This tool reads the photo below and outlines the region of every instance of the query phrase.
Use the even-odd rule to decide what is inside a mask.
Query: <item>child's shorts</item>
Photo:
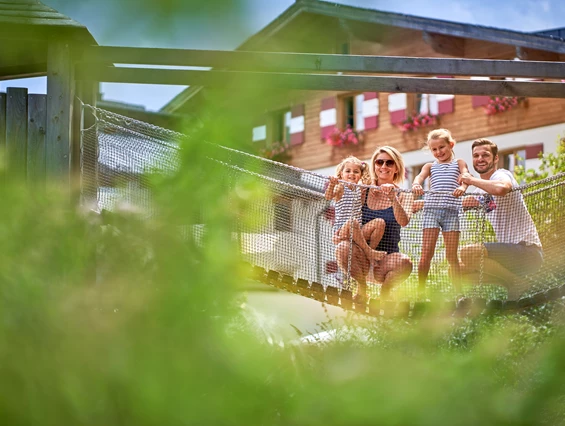
[[[455,209],[424,208],[423,214],[422,227],[423,229],[430,228],[440,228],[443,232],[460,231],[459,216],[459,210]]]
[[[521,276],[531,274],[537,272],[543,263],[543,250],[539,247],[535,245],[527,245],[523,243],[518,244],[502,243],[483,243],[488,253],[488,258],[495,261],[515,274]]]

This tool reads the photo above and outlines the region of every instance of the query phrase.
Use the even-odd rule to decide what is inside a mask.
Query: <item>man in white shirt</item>
[[[483,281],[502,285],[508,289],[508,300],[516,300],[531,286],[523,277],[538,271],[543,262],[543,253],[541,243],[534,223],[527,209],[521,192],[511,190],[518,185],[512,173],[507,170],[498,168],[498,146],[488,139],[478,139],[472,144],[473,166],[481,178],[475,178],[469,173],[465,173],[460,176],[461,183],[474,186],[486,195],[479,197],[467,197],[463,202],[463,209],[482,205],[486,210],[486,215],[493,228],[497,242],[467,245],[461,248],[462,273],[467,275],[480,273],[482,264]]]

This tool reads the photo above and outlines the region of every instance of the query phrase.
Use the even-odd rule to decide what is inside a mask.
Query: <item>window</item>
[[[355,130],[355,110],[356,112],[355,103],[355,96],[349,96],[342,98],[342,106],[343,112],[342,116],[343,120],[343,128],[349,126]]]
[[[290,136],[291,114],[291,110],[284,110],[280,110],[273,113],[271,119],[272,119],[272,123],[271,142],[283,142],[290,145]]]
[[[365,116],[374,116],[378,115],[378,101],[373,99],[377,106],[376,114],[368,109],[364,107],[365,99],[365,94],[357,94],[353,95],[348,95],[340,98],[338,114],[339,112],[339,119],[337,124],[341,129],[345,129],[349,126],[354,130],[360,131],[365,130]],[[371,127],[372,128],[377,127],[375,122]]]
[[[514,169],[518,166],[521,166],[525,168],[526,158],[526,148],[516,148],[511,150],[499,151],[499,165],[498,163],[499,168],[504,168],[514,173]]]

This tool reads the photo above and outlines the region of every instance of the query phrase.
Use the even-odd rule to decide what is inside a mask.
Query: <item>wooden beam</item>
[[[456,37],[438,34],[424,31],[423,36],[424,41],[431,46],[434,51],[438,53],[458,57],[465,57],[465,39],[460,37]]]
[[[63,185],[65,189],[70,191],[71,137],[71,126],[74,91],[73,70],[71,56],[71,49],[67,41],[56,39],[49,41],[48,52],[47,75],[47,122],[46,145],[46,170],[48,179],[56,179]]]
[[[524,96],[532,97],[565,98],[565,83],[533,82],[522,82],[498,80],[443,79],[427,78],[392,77],[315,74],[271,73],[222,71],[196,71],[161,69],[106,67],[89,67],[81,66],[76,68],[76,79],[91,80],[120,83],[188,85],[207,86],[226,88],[255,89],[278,89],[352,91],[374,91],[394,93],[423,93],[477,95]]]
[[[9,67],[4,67],[0,68],[0,80],[7,80],[23,78],[40,77],[46,75],[46,64],[34,64],[24,65]]]
[[[102,46],[91,46],[82,50],[79,59],[86,68],[97,65],[120,64],[198,67],[210,67],[238,71],[258,71],[335,72],[399,74],[506,77],[539,78],[549,78],[562,79],[564,74],[565,63],[559,62],[463,59],[346,55],[230,51],[116,47]]]
[[[560,56],[558,53],[532,49],[517,47],[516,50],[516,55],[519,59],[523,60],[534,61],[560,61]],[[563,74],[565,78],[565,70]]]

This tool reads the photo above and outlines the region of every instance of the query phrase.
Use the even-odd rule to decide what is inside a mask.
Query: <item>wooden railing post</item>
[[[76,99],[73,123],[73,161],[72,163],[74,179],[80,183],[80,187],[81,199],[78,201],[88,207],[96,205],[98,198],[98,141],[95,127],[94,129],[95,121],[92,111],[88,109],[82,111],[81,100],[84,104],[95,106],[99,90],[97,82],[87,81],[76,81],[76,88],[77,96],[80,100]],[[89,137],[85,138],[82,130],[89,129]]]
[[[25,179],[27,167],[27,120],[28,98],[28,88],[8,88],[6,99],[6,148],[7,174],[10,180]]]
[[[4,172],[6,165],[5,161],[6,157],[6,93],[0,93],[0,166]]]
[[[41,187],[45,184],[46,162],[45,156],[46,122],[46,95],[36,94],[28,95],[28,120],[27,143],[27,180],[30,185],[37,188]]]

